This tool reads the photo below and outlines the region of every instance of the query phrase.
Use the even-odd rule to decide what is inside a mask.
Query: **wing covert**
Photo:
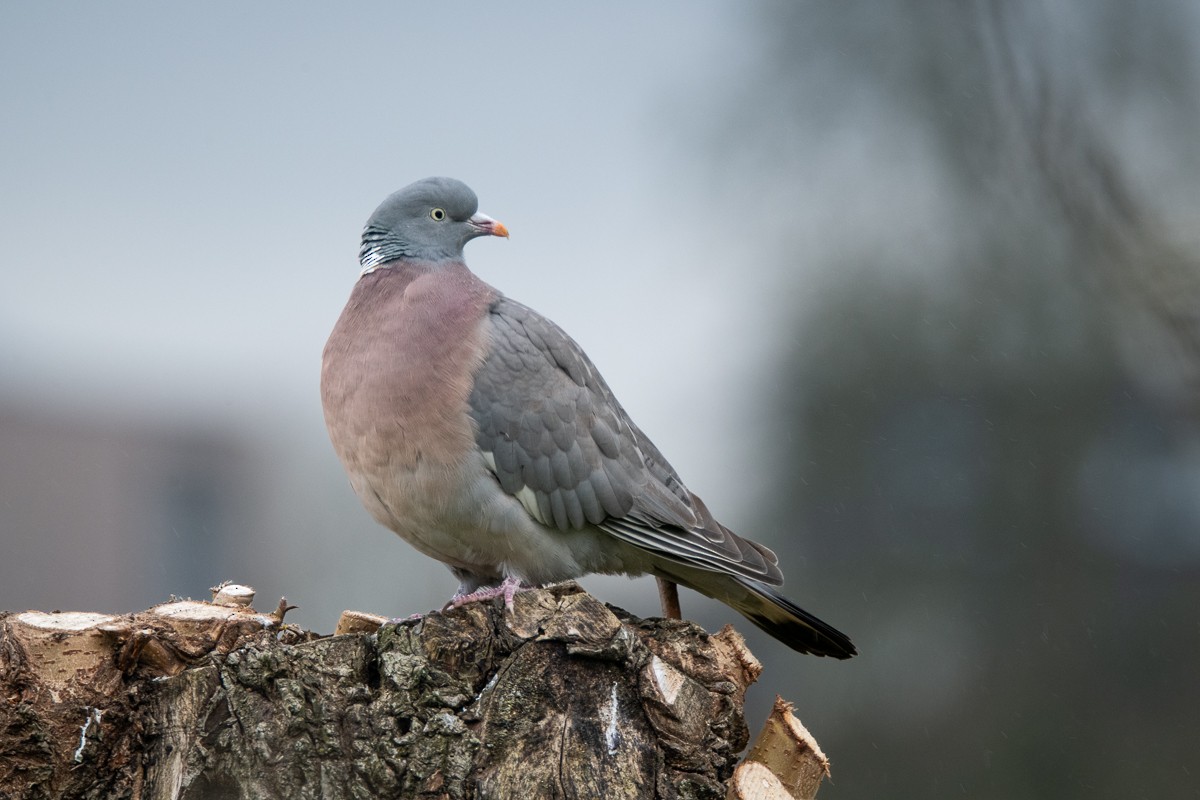
[[[476,373],[469,407],[476,424],[476,442],[503,490],[518,499],[538,522],[564,531],[579,530],[589,523],[624,541],[691,566],[745,576],[773,585],[783,582],[773,553],[767,548],[747,542],[721,526],[698,499],[688,491],[664,457],[630,419],[583,350],[555,324],[520,303],[501,296],[491,305],[487,319],[490,349]]]

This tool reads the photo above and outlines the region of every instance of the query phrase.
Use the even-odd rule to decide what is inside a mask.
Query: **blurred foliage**
[[[854,242],[802,292],[816,299],[795,320],[787,374],[777,376],[778,421],[789,433],[775,436],[774,502],[755,529],[795,533],[775,541],[806,606],[852,635],[863,654],[843,668],[764,677],[823,723],[813,729],[833,759],[836,797],[1192,797],[1200,730],[1200,626],[1200,462],[1196,394],[1200,261],[1129,163],[1143,125],[1101,124],[1105,118],[1167,121],[1158,147],[1178,150],[1179,181],[1195,185],[1198,81],[1192,57],[1200,40],[1196,17],[1183,4],[1106,2],[1065,4],[910,2],[892,3],[774,3],[762,17],[763,56],[745,94],[731,100],[730,124],[750,170],[729,180],[769,184],[778,196],[794,192],[827,141],[859,125],[890,126],[928,142],[926,180],[943,194],[941,241],[888,246],[886,234]],[[781,241],[780,250],[799,265],[812,257]]]

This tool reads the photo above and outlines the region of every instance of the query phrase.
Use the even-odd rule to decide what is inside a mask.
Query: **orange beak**
[[[484,234],[509,238],[509,232],[507,228],[504,224],[481,213],[477,213],[470,218],[469,222]]]

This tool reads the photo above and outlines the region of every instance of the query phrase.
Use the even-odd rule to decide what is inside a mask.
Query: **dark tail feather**
[[[793,649],[803,653],[847,659],[857,654],[857,649],[847,636],[798,606],[771,587],[743,578],[732,578],[746,592],[733,592],[730,596],[717,598],[729,604],[757,626]]]
[[[676,562],[663,560],[652,571],[660,577],[688,587],[730,606],[767,633],[800,653],[844,659],[857,655],[856,648],[847,636],[795,604],[772,587],[747,577],[695,568]]]

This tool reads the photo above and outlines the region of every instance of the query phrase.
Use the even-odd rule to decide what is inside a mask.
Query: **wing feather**
[[[623,541],[679,563],[776,585],[783,580],[771,550],[740,538],[718,523],[700,500],[688,490],[659,451],[632,422],[581,348],[556,325],[520,303],[501,296],[489,307],[489,350],[477,371],[469,402],[478,444],[503,491],[520,499],[544,523],[563,531],[578,530],[590,523]]]

